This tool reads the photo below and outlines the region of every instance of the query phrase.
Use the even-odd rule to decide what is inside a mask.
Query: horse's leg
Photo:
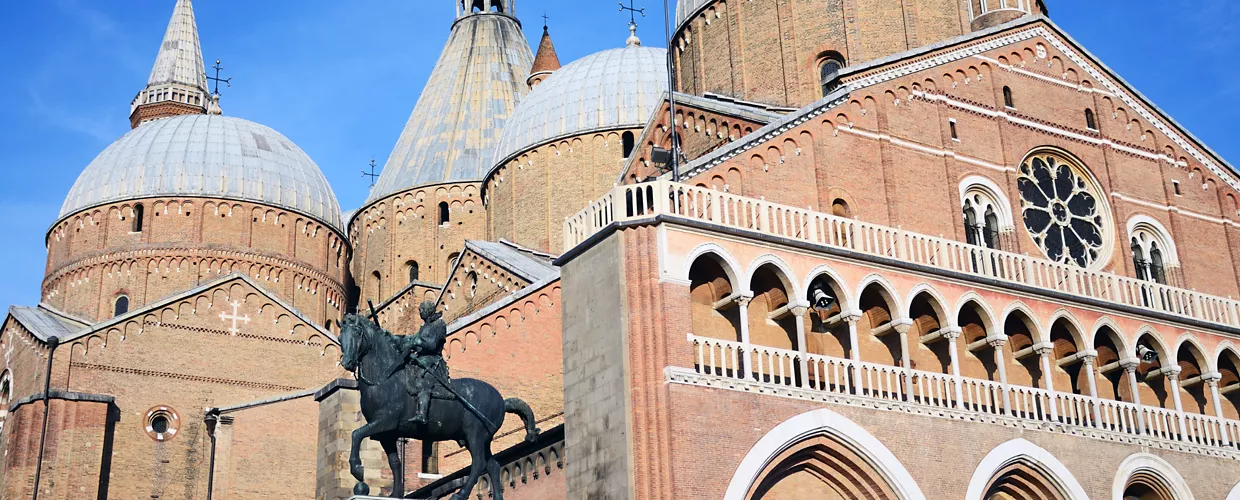
[[[400,454],[396,439],[392,438],[381,441],[380,442],[387,456],[390,469],[393,475],[393,482],[392,497],[399,498],[403,498],[405,494],[403,482],[404,480],[402,462],[403,458]]]
[[[355,495],[365,495],[369,493],[369,488],[364,481],[364,469],[360,459],[360,447],[362,440],[373,435],[383,431],[379,424],[385,423],[383,422],[372,422],[366,424],[352,432],[352,444],[349,461],[351,474],[359,483],[354,489]]]
[[[487,457],[490,451],[484,447],[483,440],[470,437],[468,444],[472,462],[469,474],[457,493],[452,496],[450,500],[466,500],[476,485],[480,476],[484,471],[487,465]],[[497,481],[493,477],[492,482]]]
[[[503,500],[503,485],[499,478],[501,477],[501,468],[499,462],[492,455],[488,449],[487,455],[488,473],[492,490],[492,500]]]

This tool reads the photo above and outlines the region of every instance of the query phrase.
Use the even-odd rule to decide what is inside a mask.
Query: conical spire
[[[208,101],[206,86],[206,76],[195,18],[191,0],[177,0],[146,87],[138,93],[131,105],[131,126],[136,127],[141,123],[159,118],[184,114],[205,114]]]
[[[533,55],[516,18],[511,17],[510,0],[463,0],[459,5],[478,9],[455,20],[447,42],[380,176],[372,190],[368,203],[417,186],[447,182],[480,180],[489,169],[494,147],[515,104],[530,90],[524,81],[533,63]]]
[[[546,25],[544,25],[543,33],[530,75],[527,82],[531,89],[536,86],[544,80],[552,73],[560,68],[561,64],[557,55]]]

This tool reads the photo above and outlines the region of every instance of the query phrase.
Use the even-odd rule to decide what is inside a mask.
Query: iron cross
[[[372,159],[368,166],[370,167],[370,171],[368,172],[365,170],[362,171],[362,177],[370,177],[370,187],[373,188],[376,182],[377,177],[379,177],[379,174],[375,173],[376,163],[374,158],[372,156]]]
[[[631,19],[630,24],[636,25],[635,19],[637,14],[641,14],[642,17],[646,17],[645,16],[644,8],[638,9],[634,7],[634,0],[630,0],[630,6],[625,6],[622,1],[619,3],[621,12],[629,11]]]
[[[212,67],[215,71],[215,77],[207,77],[208,80],[212,80],[214,83],[213,95],[219,96],[218,85],[221,82],[225,83],[227,87],[231,88],[231,77],[224,79],[219,78],[220,72],[223,68],[221,62],[218,58]]]
[[[549,15],[548,17],[545,13],[541,16],[544,20],[544,29],[546,30],[548,26]]]

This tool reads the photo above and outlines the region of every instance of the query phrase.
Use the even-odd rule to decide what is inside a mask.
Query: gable
[[[439,297],[438,305],[448,323],[477,311],[533,284],[558,275],[558,270],[550,264],[551,256],[533,251],[508,242],[467,241],[460,258],[451,273]]]
[[[780,118],[781,114],[755,105],[745,105],[734,102],[676,93],[677,122],[679,126],[681,154],[689,161],[698,158],[749,134],[767,124]],[[670,106],[665,94],[662,101],[636,141],[641,147],[626,162],[620,176],[620,182],[635,182],[663,173],[648,163],[652,148],[656,146],[665,149],[671,149],[671,135],[667,128]]]

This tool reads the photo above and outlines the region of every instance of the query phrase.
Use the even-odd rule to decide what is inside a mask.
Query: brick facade
[[[320,222],[299,214],[252,203],[199,198],[153,199],[129,201],[96,207],[61,219],[49,232],[47,271],[43,286],[43,301],[51,306],[95,322],[112,318],[116,299],[124,294],[130,311],[235,272],[242,272],[264,283],[266,287],[320,324],[341,317],[346,297],[344,288],[350,251],[343,235]],[[143,206],[141,231],[135,231],[135,206]]]
[[[398,193],[370,204],[359,211],[349,223],[350,240],[354,251],[350,265],[353,279],[359,290],[360,303],[365,304],[368,299],[378,304],[404,288],[410,281],[410,267],[416,265],[418,269],[418,280],[433,283],[444,283],[466,239],[483,239],[486,235],[486,209],[479,195],[480,184],[467,182],[425,186]],[[442,220],[441,207],[447,207],[447,221]]]
[[[623,153],[623,138],[627,133],[635,143],[639,128],[601,132],[566,138],[532,148],[512,158],[487,175],[483,194],[487,208],[487,240],[507,239],[520,245],[555,254],[563,250],[563,220],[603,194],[615,184],[626,157]]]

